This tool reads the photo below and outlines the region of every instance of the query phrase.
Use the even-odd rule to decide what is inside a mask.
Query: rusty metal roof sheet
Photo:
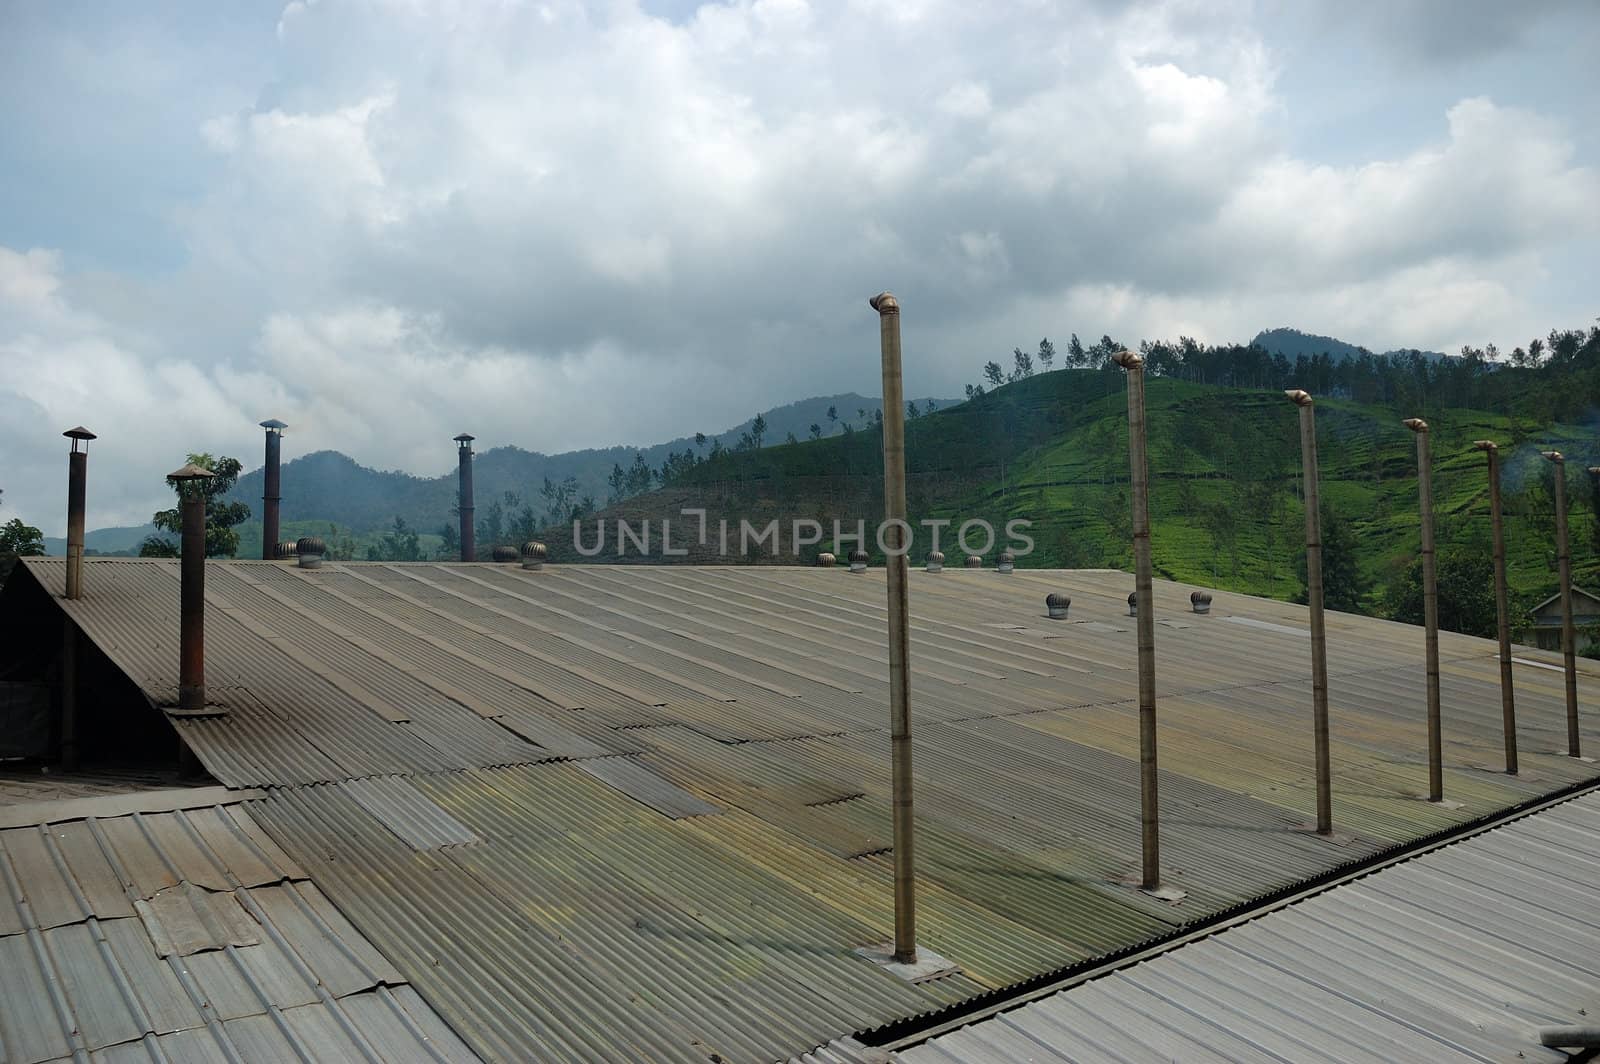
[[[958,966],[956,974],[911,986],[854,953],[890,939],[892,921],[884,575],[812,568],[643,567],[327,564],[320,570],[237,561],[208,565],[207,677],[224,715],[173,722],[210,771],[229,786],[266,788],[251,812],[480,1055],[497,1059],[776,1059],[1118,950],[1403,843],[1596,776],[1595,765],[1566,757],[1560,672],[1518,668],[1523,774],[1498,772],[1500,705],[1494,644],[1443,633],[1446,793],[1459,807],[1427,804],[1420,631],[1364,617],[1328,616],[1336,839],[1299,830],[1312,816],[1309,662],[1303,607],[1218,592],[1207,617],[1189,612],[1189,586],[1157,584],[1159,679],[1165,877],[1189,893],[1177,906],[1130,888],[1139,860],[1136,683],[1125,574],[1110,571],[910,574],[921,941]],[[83,599],[59,605],[159,705],[175,696],[177,579],[173,562],[88,560]],[[1072,620],[1048,620],[1041,601],[1050,590],[1072,594]],[[24,571],[59,593],[60,562],[25,560]]]
[[[845,1042],[826,1047],[810,1060],[874,1059],[902,1064],[985,1064],[1016,1061],[1145,1061],[1156,1059],[1235,1061],[1318,1060],[1375,1064],[1397,1060],[1476,1062],[1490,1060],[1568,1061],[1568,1053],[1540,1046],[1536,1033],[1541,1026],[1582,1024],[1600,1007],[1600,921],[1592,892],[1600,877],[1600,793],[1591,793],[1430,851],[1123,968],[892,1054]]]
[[[64,1060],[275,1059],[396,1061],[477,1059],[403,978],[261,829],[240,804],[252,793],[219,794],[209,791],[158,792],[11,807],[10,812],[32,809],[35,822],[0,830],[0,1059],[22,1064]]]

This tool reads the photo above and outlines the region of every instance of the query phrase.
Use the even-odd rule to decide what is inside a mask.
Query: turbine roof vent
[[[320,568],[326,551],[326,545],[321,537],[311,536],[300,537],[296,545],[296,554],[298,566],[305,569],[315,569]]]

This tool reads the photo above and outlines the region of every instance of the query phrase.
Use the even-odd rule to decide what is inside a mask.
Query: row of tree
[[[1586,412],[1594,403],[1594,392],[1574,391],[1564,385],[1594,365],[1595,352],[1600,349],[1600,325],[1585,329],[1555,329],[1504,355],[1495,345],[1463,346],[1458,356],[1439,357],[1415,350],[1380,355],[1358,347],[1353,358],[1329,351],[1290,359],[1256,344],[1205,345],[1188,336],[1174,341],[1142,341],[1139,346],[1148,375],[1230,386],[1269,388],[1297,386],[1319,395],[1402,405],[1424,412],[1468,407],[1508,412],[1514,404],[1542,421],[1565,420]],[[1010,371],[993,359],[982,367],[982,383],[965,386],[969,400],[990,390],[1053,369],[1057,351],[1046,337],[1033,353],[1014,347]],[[1087,348],[1072,334],[1062,366],[1069,369],[1113,369],[1111,358],[1124,345],[1107,336]],[[1537,377],[1544,386],[1524,395],[1520,384],[1532,378],[1526,373],[1502,374],[1502,370],[1547,370]]]

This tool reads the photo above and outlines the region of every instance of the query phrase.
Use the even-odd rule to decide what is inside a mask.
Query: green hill
[[[1290,359],[1327,355],[1336,359],[1355,359],[1372,353],[1361,347],[1329,336],[1305,333],[1293,328],[1281,327],[1259,332],[1250,343],[1276,355],[1282,355]],[[1449,357],[1442,353],[1427,351],[1415,351],[1417,355],[1427,359],[1438,360]],[[1384,353],[1384,357],[1403,357],[1413,354],[1412,350],[1392,350]]]

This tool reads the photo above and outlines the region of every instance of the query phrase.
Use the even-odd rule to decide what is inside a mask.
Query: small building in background
[[[1516,635],[1517,642],[1552,651],[1561,651],[1562,612],[1559,590],[1536,605],[1529,611],[1528,620]],[[1587,643],[1584,631],[1600,624],[1600,595],[1581,587],[1573,585],[1573,606],[1574,624],[1577,631],[1577,649],[1582,650]]]

